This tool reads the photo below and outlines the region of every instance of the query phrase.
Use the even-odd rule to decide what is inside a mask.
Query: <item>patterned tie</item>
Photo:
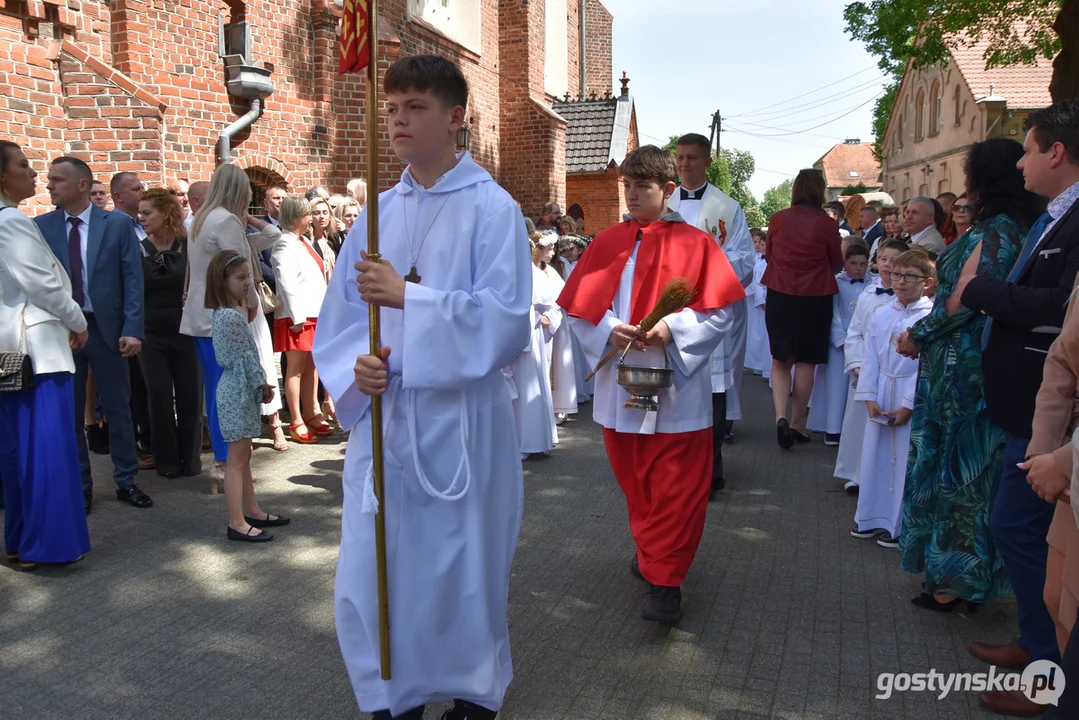
[[[1014,283],[1020,276],[1033,253],[1038,246],[1047,227],[1053,220],[1052,215],[1047,211],[1038,219],[1032,227],[1021,250],[1019,258],[1007,276],[1007,282]],[[982,350],[986,350],[993,322],[993,317],[988,317],[984,327],[981,345]]]
[[[68,243],[69,259],[72,287],[72,297],[81,308],[85,302],[83,282],[83,266],[81,237],[79,227],[82,221],[77,217],[69,217],[68,221],[71,226]]]

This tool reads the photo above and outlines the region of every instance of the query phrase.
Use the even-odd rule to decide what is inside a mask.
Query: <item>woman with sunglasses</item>
[[[198,476],[201,472],[202,418],[202,379],[194,339],[180,333],[187,267],[186,238],[180,204],[174,190],[154,187],[144,193],[139,205],[139,221],[147,234],[140,247],[144,270],[144,308],[145,338],[138,358],[148,396],[156,473],[167,478]]]
[[[951,210],[951,218],[956,231],[956,238],[962,237],[972,226],[972,215],[973,209],[967,198],[965,192],[953,204]]]

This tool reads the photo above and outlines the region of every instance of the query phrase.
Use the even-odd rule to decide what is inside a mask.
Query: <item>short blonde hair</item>
[[[279,211],[278,221],[282,228],[289,232],[293,232],[297,222],[298,222],[304,217],[312,215],[312,204],[302,196],[288,196],[282,202]]]

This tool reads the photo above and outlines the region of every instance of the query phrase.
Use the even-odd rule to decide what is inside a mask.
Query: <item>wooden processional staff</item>
[[[344,0],[342,23],[340,73],[355,73],[366,69],[366,94],[367,178],[368,186],[367,201],[368,261],[379,262],[379,180],[378,53],[379,46],[377,31],[378,0]],[[382,396],[372,396],[371,401],[373,488],[377,503],[375,525],[381,678],[388,681],[391,677],[390,635],[385,520]],[[369,330],[370,354],[379,356],[381,349],[380,307],[372,302],[369,306]]]

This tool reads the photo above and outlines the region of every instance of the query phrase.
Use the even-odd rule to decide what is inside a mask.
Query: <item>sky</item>
[[[641,143],[664,144],[670,136],[698,132],[708,137],[713,113],[718,109],[724,119],[721,146],[752,152],[757,169],[748,186],[759,200],[765,191],[814,163],[835,144],[851,137],[872,143],[872,101],[883,91],[884,80],[874,58],[844,32],[843,7],[851,0],[665,0],[662,4],[640,0],[601,0],[614,16],[613,70],[616,78],[626,71],[634,98]]]

